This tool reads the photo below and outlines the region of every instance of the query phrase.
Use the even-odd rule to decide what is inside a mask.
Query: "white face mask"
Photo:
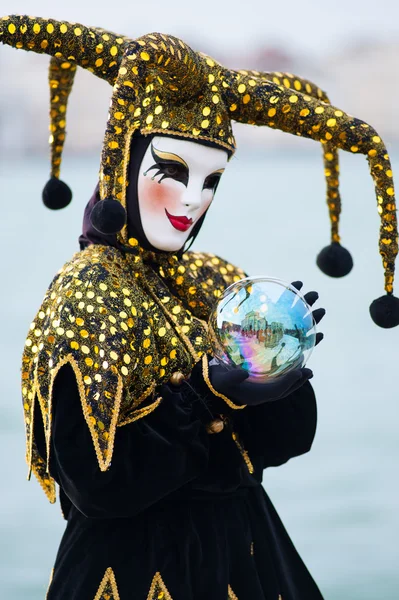
[[[150,244],[159,250],[175,252],[181,249],[191,234],[192,229],[211,204],[219,180],[228,160],[227,151],[205,146],[199,143],[162,136],[155,136],[146,151],[139,170],[138,181],[138,199],[141,221],[144,233]]]

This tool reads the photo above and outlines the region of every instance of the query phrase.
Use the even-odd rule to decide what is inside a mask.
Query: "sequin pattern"
[[[11,15],[2,17],[0,21],[0,41],[16,48],[47,54],[61,60],[70,61],[91,71],[97,76],[106,80],[111,84],[115,81],[118,71],[118,67],[124,51],[125,45],[130,39],[96,27],[87,27],[81,24],[24,15]]]
[[[51,55],[60,61],[74,63],[90,70],[113,85],[113,92],[103,147],[100,172],[100,191],[102,199],[113,197],[125,204],[131,134],[138,129],[142,134],[154,133],[171,134],[190,139],[209,140],[232,152],[236,149],[230,121],[271,127],[299,136],[311,138],[323,143],[333,240],[338,242],[338,223],[339,211],[337,149],[366,155],[375,185],[377,202],[381,221],[379,246],[385,273],[385,291],[393,293],[394,264],[398,249],[398,238],[395,197],[391,164],[385,145],[375,130],[368,124],[331,105],[322,90],[305,80],[288,74],[251,72],[226,69],[209,56],[196,52],[180,39],[160,33],[151,33],[134,40],[95,28],[88,28],[82,25],[27,16],[6,16],[0,20],[0,41],[9,45]],[[126,226],[120,235],[121,243],[127,243]]]
[[[49,75],[50,97],[50,134],[49,141],[51,152],[51,175],[58,178],[60,174],[61,158],[66,135],[65,133],[66,125],[66,112],[68,99],[73,83],[77,67],[76,64],[70,61],[65,61],[52,57],[50,61]]]
[[[230,283],[243,277],[244,273],[214,255],[186,253],[180,261],[174,255],[145,253],[135,244],[136,253],[124,255],[112,247],[92,246],[74,256],[55,277],[30,328],[23,356],[22,385],[27,441],[27,460],[50,500],[55,501],[54,483],[47,471],[47,465],[37,452],[32,433],[35,399],[40,403],[47,444],[47,464],[50,445],[53,382],[62,365],[70,364],[76,376],[83,412],[92,437],[100,469],[105,471],[111,463],[116,428],[144,417],[157,408],[162,400],[156,389],[178,370],[188,376],[193,366],[210,348],[206,319],[215,300]],[[170,291],[171,285],[178,290],[176,297]]]

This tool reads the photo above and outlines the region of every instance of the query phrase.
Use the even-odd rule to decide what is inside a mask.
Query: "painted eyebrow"
[[[185,167],[188,171],[190,169],[189,168],[187,164],[184,160],[184,159],[177,155],[169,152],[165,152],[157,149],[152,145],[151,146],[151,150],[154,160],[158,159],[161,161],[166,161],[178,163]]]
[[[213,176],[221,176],[225,170],[226,169],[222,168],[208,174],[205,178],[205,180]]]

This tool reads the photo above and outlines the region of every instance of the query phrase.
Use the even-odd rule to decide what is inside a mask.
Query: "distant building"
[[[265,317],[262,317],[258,311],[251,311],[246,314],[241,324],[242,331],[251,331],[255,332],[266,329],[267,325],[267,321]]]
[[[268,323],[267,319],[261,315],[258,311],[251,311],[245,315],[245,317],[241,324],[241,329],[244,335],[255,338],[265,347],[273,347],[280,342],[284,335],[284,327],[282,323],[276,322]]]

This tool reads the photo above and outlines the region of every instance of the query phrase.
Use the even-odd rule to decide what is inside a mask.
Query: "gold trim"
[[[32,387],[32,392],[33,396],[32,403],[30,408],[31,412],[30,411],[29,436],[27,433],[26,446],[26,461],[28,465],[28,472],[27,479],[30,480],[32,472],[39,483],[50,503],[54,504],[56,501],[56,490],[54,481],[49,475],[49,484],[47,487],[39,470],[33,463],[34,428],[34,420],[35,404],[38,400],[43,421],[43,409],[41,405],[38,392],[38,385],[35,378]],[[46,436],[46,430],[43,422],[44,435]]]
[[[26,461],[28,465],[28,472],[27,479],[30,480],[33,467],[32,463],[33,451],[33,441],[34,419],[34,410],[36,398],[36,392],[35,379],[32,386],[32,395],[33,393],[32,403],[30,409],[30,427],[29,434],[26,425],[26,417],[24,413],[24,418],[26,430]],[[35,474],[37,478],[37,474],[35,473]]]
[[[234,404],[231,400],[224,395],[216,391],[212,385],[210,381],[209,376],[208,361],[205,353],[202,358],[203,376],[206,384],[213,394],[222,399],[232,408],[236,410],[243,409],[247,406],[245,405],[238,405]]]
[[[117,423],[119,415],[122,398],[123,384],[121,377],[118,372],[118,383],[115,397],[114,412],[110,426],[109,433],[109,438],[107,446],[107,456],[104,460],[98,441],[98,436],[93,426],[90,421],[90,415],[89,415],[85,398],[85,389],[82,375],[77,362],[71,354],[70,354],[60,361],[54,369],[51,379],[49,390],[49,406],[48,410],[49,418],[49,431],[47,445],[47,470],[49,459],[50,444],[52,397],[52,392],[55,378],[62,366],[69,363],[74,371],[78,387],[81,404],[85,420],[89,429],[92,439],[98,462],[101,471],[106,471],[109,467],[111,463],[113,452]]]
[[[238,598],[232,589],[230,585],[228,585],[228,600],[239,600]]]
[[[147,406],[140,409],[134,411],[133,415],[118,423],[118,427],[124,426],[142,418],[153,412],[159,405],[163,399],[162,397],[159,397],[151,404]]]
[[[46,455],[45,459],[46,463],[46,469],[49,473],[49,459],[51,436],[52,419],[51,408],[51,402],[49,399],[49,405],[47,410],[45,398],[41,395],[39,382],[38,379],[38,364],[35,369],[34,376],[33,389],[38,399],[42,417],[46,446]],[[46,428],[45,419],[46,415],[48,419],[48,424]],[[31,437],[33,442],[33,427],[32,429]],[[51,386],[49,390],[50,394],[52,391]]]
[[[34,466],[32,464],[32,471],[44,492],[50,503],[54,504],[56,501],[56,491],[55,484],[54,480],[50,477],[49,478],[51,485],[50,489],[45,485],[42,477],[39,473],[38,469]]]
[[[94,600],[120,600],[119,592],[118,592],[116,580],[113,570],[110,566],[106,571],[101,582],[95,597]],[[107,586],[108,583],[111,588],[112,595],[111,597],[108,592],[106,597],[104,594],[105,590]]]
[[[155,391],[156,387],[156,383],[153,381],[150,385],[141,395],[137,400],[134,400],[132,406],[134,409],[138,407],[149,395]]]
[[[252,474],[254,473],[254,468],[248,454],[243,445],[239,439],[237,434],[233,431],[232,434],[232,438],[234,441],[244,460],[247,466],[249,473]]]
[[[150,589],[146,600],[157,600],[158,598],[162,598],[162,600],[173,600],[161,576],[160,572],[156,572],[152,581]],[[161,591],[163,594],[162,596],[158,595]]]
[[[46,593],[45,600],[47,600],[48,596],[48,595],[53,578],[54,572],[54,567],[51,571],[49,580]]]
[[[222,147],[229,150],[231,152],[231,156],[235,153],[236,149],[236,145],[231,145],[220,140],[206,136],[201,135],[195,136],[189,133],[185,133],[172,130],[167,130],[158,128],[154,128],[150,130],[144,129],[146,128],[141,128],[139,132],[143,135],[151,135],[155,133],[159,133],[163,135],[170,135],[180,137],[188,138],[194,141],[199,139],[210,142],[214,144]]]

